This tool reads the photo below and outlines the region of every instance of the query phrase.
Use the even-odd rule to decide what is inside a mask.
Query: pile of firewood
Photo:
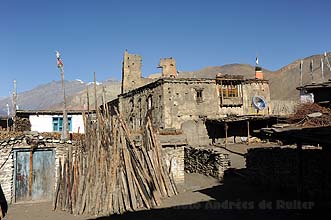
[[[62,132],[42,132],[39,134],[45,138],[50,138],[60,140],[61,138]],[[79,141],[83,139],[85,137],[84,134],[78,133],[69,133],[68,140],[75,141]]]
[[[110,117],[108,109],[105,113],[97,112],[96,122],[92,122],[89,115],[85,115],[85,138],[77,146],[69,147],[68,154],[64,161],[60,160],[60,164],[57,175],[57,184],[53,203],[54,209],[66,210],[74,214],[80,214],[107,215],[111,214],[150,208],[160,205],[161,198],[177,194],[177,190],[172,175],[168,170],[162,156],[161,146],[157,140],[149,117],[144,124],[142,143],[138,148],[133,141],[129,130],[119,114],[115,109],[116,116]]]
[[[299,126],[330,126],[331,124],[331,109],[323,107],[315,103],[305,103],[307,104],[302,104],[298,106],[295,113],[289,117],[288,122],[292,124],[296,124]],[[310,115],[315,113],[317,115],[311,115],[313,116]]]
[[[6,131],[0,131],[0,140],[8,139],[10,138],[14,138],[20,136],[24,135],[23,134],[23,132]]]
[[[31,124],[29,118],[26,118],[16,117],[16,122],[15,120],[16,127],[16,131],[30,131],[31,129]]]

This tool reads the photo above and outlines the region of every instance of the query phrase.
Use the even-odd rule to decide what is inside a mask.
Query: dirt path
[[[77,220],[84,220],[89,219],[92,217],[82,216],[75,216],[70,214],[66,212],[58,211],[52,211],[52,203],[50,202],[42,202],[40,203],[30,203],[18,204],[10,205],[9,208],[7,215],[7,220],[70,220],[68,219]]]
[[[51,202],[44,202],[40,203],[28,203],[16,204],[10,205],[7,216],[7,220],[72,220],[82,220],[93,219],[97,216],[75,216],[63,211],[52,211],[52,206]],[[216,179],[197,174],[188,174],[185,176],[186,180],[186,184],[180,189],[181,193],[174,197],[166,198],[163,202],[160,208],[165,208],[175,206],[185,205],[197,202],[207,201],[212,199],[211,197],[197,191],[212,187],[220,184]]]

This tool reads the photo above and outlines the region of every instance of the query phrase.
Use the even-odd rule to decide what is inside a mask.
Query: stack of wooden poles
[[[107,215],[112,214],[151,208],[160,205],[161,198],[171,196],[178,193],[172,176],[164,161],[160,144],[157,139],[149,117],[146,118],[143,129],[141,145],[136,147],[129,130],[121,116],[115,108],[116,115],[110,117],[108,107],[104,105],[103,112],[97,110],[95,119],[93,121],[90,114],[84,115],[85,121],[85,136],[77,146],[69,147],[67,156],[63,159],[60,159],[60,165],[57,174],[57,182],[53,204],[54,209],[65,210],[75,214]]]

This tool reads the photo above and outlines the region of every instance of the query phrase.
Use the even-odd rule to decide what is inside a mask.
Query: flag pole
[[[68,138],[68,119],[67,115],[66,98],[65,88],[64,75],[64,70],[62,61],[60,57],[60,53],[57,51],[56,50],[57,62],[58,67],[60,70],[61,74],[61,78],[63,94],[63,122],[62,129],[61,140],[67,140]]]
[[[16,122],[17,105],[17,87],[16,80],[13,81],[14,85],[13,100],[13,131],[16,131],[16,124],[17,120]]]

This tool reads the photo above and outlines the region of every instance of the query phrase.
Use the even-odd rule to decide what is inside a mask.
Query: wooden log
[[[138,208],[135,193],[135,189],[133,186],[133,181],[131,173],[132,173],[132,168],[128,150],[126,146],[126,142],[125,138],[121,139],[123,140],[122,144],[123,146],[123,150],[124,164],[126,172],[126,176],[129,194],[131,201],[131,206],[133,210],[136,210]]]
[[[53,210],[56,210],[58,205],[59,194],[60,192],[61,181],[62,165],[61,158],[59,158],[59,166],[57,172],[57,182],[56,186],[55,193],[53,201]]]
[[[125,211],[132,211],[132,208],[130,198],[131,200],[134,199],[130,196],[129,192],[129,189],[127,179],[124,177],[128,175],[127,174],[123,169],[123,173],[122,171],[121,174],[122,185],[121,185],[123,197],[125,209]],[[129,183],[129,185],[133,186],[132,185],[132,183]]]

